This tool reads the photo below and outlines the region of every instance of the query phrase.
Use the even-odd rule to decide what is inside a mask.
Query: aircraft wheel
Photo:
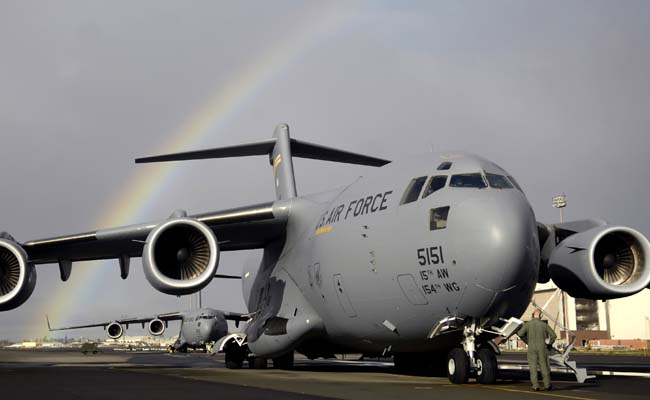
[[[277,369],[290,369],[293,367],[294,361],[294,354],[295,353],[291,352],[283,356],[275,358],[273,358],[273,367]]]
[[[458,384],[463,384],[468,381],[470,372],[469,359],[465,351],[459,348],[454,348],[448,353],[447,360],[447,376],[451,383]]]
[[[240,356],[237,354],[229,354],[227,351],[225,358],[225,362],[226,368],[231,369],[240,369],[242,368],[244,359]]]
[[[266,358],[262,357],[251,357],[249,360],[249,367],[252,369],[266,369],[268,365],[268,362]]]
[[[243,365],[245,358],[245,352],[242,348],[235,344],[232,344],[226,348],[225,355],[225,364],[228,369],[241,369]]]
[[[478,350],[476,362],[477,366],[477,381],[482,384],[494,384],[496,381],[498,368],[497,363],[496,355],[491,349],[487,348],[482,348]]]

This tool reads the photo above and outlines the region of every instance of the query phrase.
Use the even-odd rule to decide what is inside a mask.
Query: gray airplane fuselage
[[[246,273],[242,282],[249,311],[257,313],[246,329],[250,350],[261,356],[273,357],[291,350],[306,342],[326,343],[343,350],[370,352],[423,352],[449,347],[449,342],[444,335],[430,339],[426,338],[440,320],[453,316],[476,318],[485,327],[502,318],[519,317],[529,304],[538,276],[540,253],[535,215],[524,193],[516,188],[450,187],[451,176],[462,174],[493,174],[509,176],[502,168],[482,158],[464,154],[440,157],[433,154],[426,154],[406,161],[394,162],[376,170],[345,187],[333,191],[291,199],[286,239],[275,248],[267,248],[259,270]],[[425,187],[416,194],[418,199],[401,205],[405,191],[414,178],[426,177]],[[432,176],[447,176],[445,187],[424,197]],[[437,225],[432,220],[432,214],[449,207],[447,216]],[[452,163],[448,170],[436,170],[445,160]],[[301,218],[290,218],[293,213]]]
[[[225,318],[222,312],[208,308],[203,308],[191,311],[183,314],[179,336],[175,347],[179,349],[184,346],[192,348],[204,348],[206,343],[215,342],[227,334],[228,326]]]

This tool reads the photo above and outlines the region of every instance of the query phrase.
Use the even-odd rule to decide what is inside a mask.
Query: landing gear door
[[[353,307],[345,289],[343,282],[342,275],[340,274],[334,274],[333,277],[334,288],[336,292],[338,300],[341,306],[345,313],[349,317],[356,317],[357,314]]]

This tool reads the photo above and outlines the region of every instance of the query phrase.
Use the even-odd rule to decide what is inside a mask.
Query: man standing
[[[532,385],[532,390],[539,391],[540,389],[538,382],[538,365],[542,375],[544,390],[551,390],[552,386],[551,387],[549,356],[547,346],[552,345],[556,338],[554,331],[549,327],[547,323],[541,320],[542,312],[537,308],[533,313],[533,318],[522,326],[517,334],[528,344],[528,350],[527,355],[530,372],[530,377]]]

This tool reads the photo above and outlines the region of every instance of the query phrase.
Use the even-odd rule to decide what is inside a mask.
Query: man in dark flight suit
[[[528,345],[528,350],[527,355],[530,372],[530,378],[532,385],[532,390],[539,391],[540,389],[538,382],[538,365],[542,375],[544,390],[551,390],[551,386],[549,356],[547,346],[552,345],[556,338],[556,335],[546,322],[541,320],[542,312],[537,308],[533,313],[533,318],[524,324],[517,333]]]

